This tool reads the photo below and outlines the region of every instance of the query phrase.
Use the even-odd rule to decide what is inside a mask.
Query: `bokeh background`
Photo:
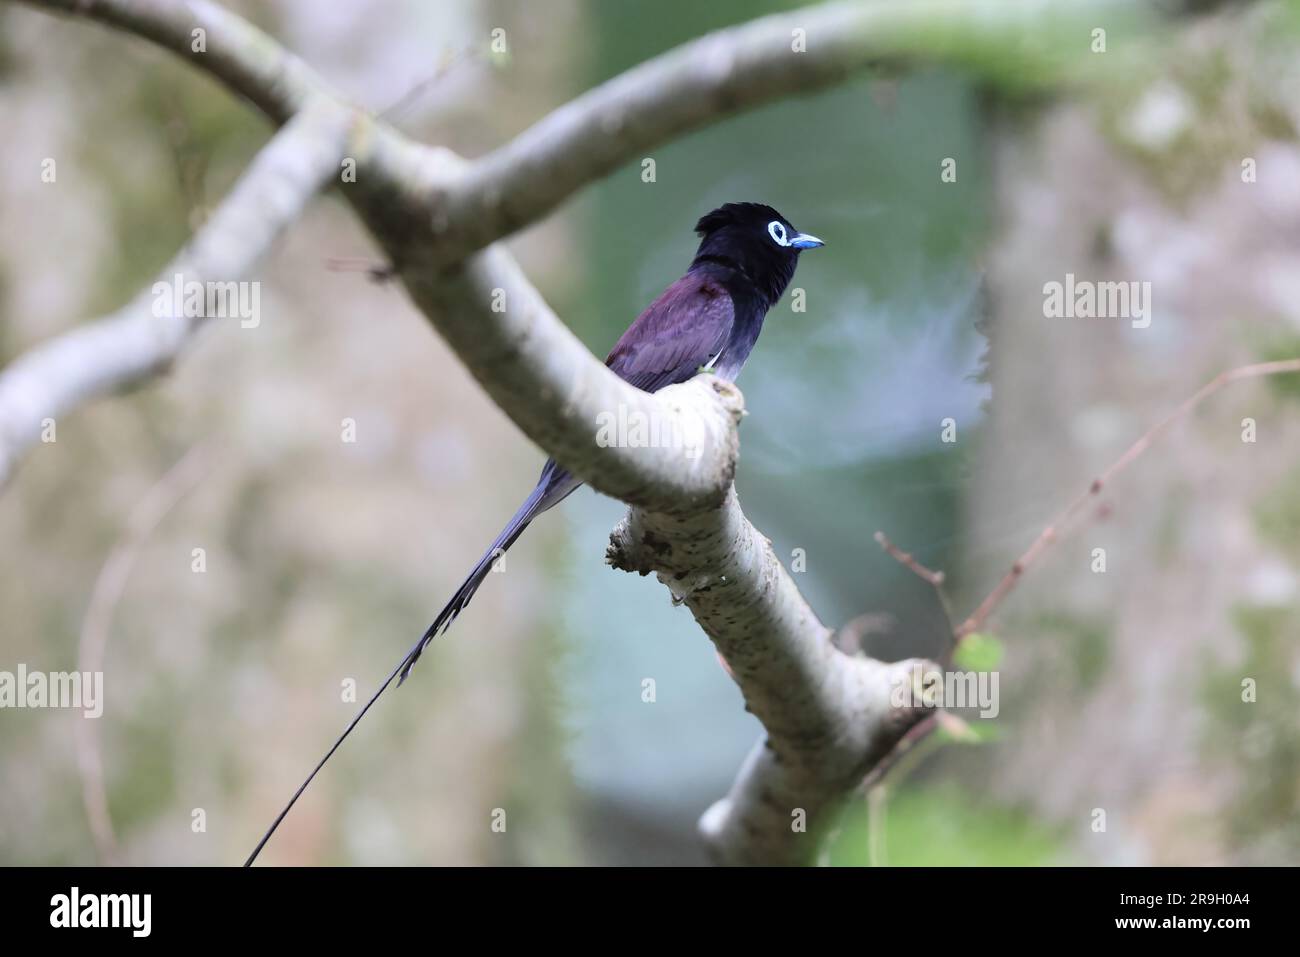
[[[1016,72],[1012,54],[871,75],[727,120],[654,151],[656,182],[631,162],[509,242],[551,304],[598,355],[690,260],[695,218],[727,200],[765,201],[829,244],[800,265],[807,312],[779,304],[740,383],[748,400],[738,487],[750,517],[785,559],[804,549],[800,586],[828,625],[879,613],[866,647],[885,657],[940,653],[948,627],[937,596],[872,542],[877,528],[947,575],[957,613],[974,606],[1045,523],[1142,432],[1223,367],[1300,354],[1300,161],[1292,5],[1164,4],[1167,18],[1110,21],[1105,54],[1087,30],[1061,30],[1044,73]],[[543,457],[486,398],[399,290],[335,265],[379,256],[339,196],[321,197],[261,266],[262,324],[214,323],[166,378],[59,421],[57,442],[38,447],[0,498],[0,669],[74,670],[98,582],[119,574],[120,594],[107,603],[105,712],[88,739],[77,713],[0,710],[0,863],[236,864],[357,707],[341,693],[349,679],[363,700],[402,655],[530,488]],[[1300,432],[1296,380],[1234,385],[1180,424],[1104,497],[1105,508],[1036,565],[996,618],[1002,714],[972,744],[932,738],[850,813],[827,858],[838,864],[1294,863],[1300,850]],[[660,585],[604,567],[604,544],[622,506],[584,490],[535,524],[405,686],[386,696],[313,785],[262,857],[269,864],[701,864],[693,822],[726,789],[759,731],[701,631]],[[269,136],[269,125],[212,81],[131,36],[6,5],[0,8],[0,361],[122,303],[156,275]],[[581,91],[687,39],[791,4],[767,1],[663,2],[230,2],[350,94],[420,139],[480,156]],[[1065,276],[1153,282],[1153,324],[1043,318],[1042,285]],[[94,833],[83,802],[84,768],[98,754],[112,828]],[[506,30],[508,55],[488,51],[494,27]],[[57,159],[58,183],[40,182],[44,158]],[[1240,441],[1245,416],[1258,421],[1258,442]],[[956,160],[957,182],[940,181],[943,159]]]

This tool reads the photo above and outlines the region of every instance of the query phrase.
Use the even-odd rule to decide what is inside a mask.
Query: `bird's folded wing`
[[[697,273],[689,273],[674,283],[649,306],[625,332],[606,359],[606,365],[623,379],[638,388],[651,392],[692,378],[700,367],[710,366],[729,340],[735,317],[733,302],[725,288],[714,279]]]

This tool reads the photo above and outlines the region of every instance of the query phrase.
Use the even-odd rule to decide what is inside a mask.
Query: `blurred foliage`
[[[1043,688],[1049,688],[1064,701],[1079,702],[1094,691],[1108,669],[1113,623],[1101,613],[1056,609],[1032,615],[1024,628],[1036,643],[1059,650],[1059,660],[1018,679]],[[1013,700],[1010,705],[1014,712],[1017,703]]]
[[[828,863],[832,866],[1015,866],[1046,866],[1072,863],[1063,835],[1034,823],[1030,817],[1011,809],[981,804],[969,794],[952,787],[912,789],[897,795],[892,793],[883,805],[883,844],[883,861],[873,861],[871,824],[866,802],[858,802],[846,813],[844,825],[828,846]]]
[[[1224,762],[1236,772],[1224,784],[1231,795],[1228,822],[1234,842],[1242,845],[1244,862],[1259,864],[1293,863],[1300,852],[1300,830],[1294,812],[1300,805],[1300,729],[1295,716],[1300,713],[1300,689],[1295,680],[1296,636],[1300,634],[1300,607],[1238,606],[1234,621],[1245,645],[1241,661],[1204,666],[1202,696],[1208,717],[1203,730],[1204,745],[1210,757]]]
[[[1257,362],[1270,362],[1300,359],[1300,333],[1286,328],[1274,325],[1267,334],[1263,336],[1255,352]],[[1267,385],[1276,395],[1292,400],[1300,399],[1300,373],[1270,376],[1266,380]]]
[[[1257,505],[1254,511],[1256,529],[1261,537],[1294,558],[1300,559],[1300,467],[1276,485]]]

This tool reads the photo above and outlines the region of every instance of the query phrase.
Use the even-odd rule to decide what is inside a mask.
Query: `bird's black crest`
[[[725,226],[741,222],[766,222],[776,219],[785,221],[781,214],[773,208],[764,204],[744,202],[746,203],[728,203],[708,213],[699,219],[695,227],[696,234],[703,237]]]

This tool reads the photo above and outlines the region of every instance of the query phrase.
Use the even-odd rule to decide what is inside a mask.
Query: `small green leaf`
[[[996,670],[1002,658],[1003,649],[1000,641],[990,633],[975,632],[964,637],[958,647],[954,656],[954,665],[962,670],[978,672],[987,672]]]

